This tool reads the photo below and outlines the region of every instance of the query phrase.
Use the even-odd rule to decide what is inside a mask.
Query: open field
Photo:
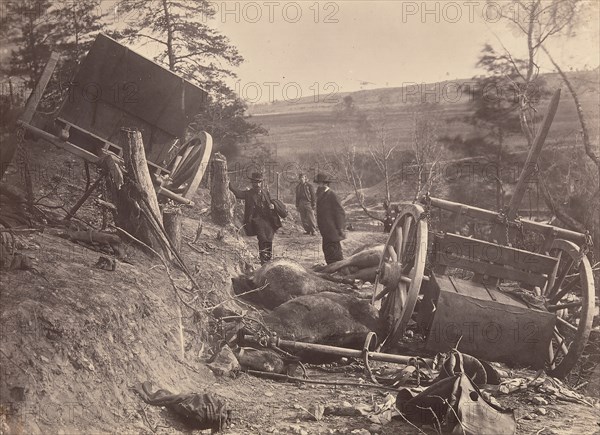
[[[412,133],[412,126],[415,113],[420,112],[437,122],[440,135],[454,136],[459,134],[465,136],[474,135],[474,128],[461,120],[471,115],[469,96],[456,92],[458,86],[467,85],[469,81],[461,81],[421,85],[411,88],[388,88],[359,91],[348,94],[338,94],[330,101],[316,101],[310,96],[295,102],[278,101],[273,103],[250,106],[249,111],[254,121],[261,124],[269,130],[269,135],[260,140],[271,147],[278,159],[292,159],[301,154],[317,159],[322,149],[337,145],[345,133],[343,127],[337,126],[334,114],[335,105],[346,95],[351,95],[357,107],[365,113],[373,123],[383,123],[390,139],[399,142],[399,150],[409,149]],[[574,140],[580,129],[574,104],[571,96],[556,74],[551,74],[544,76],[549,89],[563,88],[561,102],[548,139],[548,146],[557,141]],[[583,108],[587,116],[593,139],[599,137],[599,107],[598,70],[590,72],[573,73]],[[518,135],[506,140],[512,150],[525,149],[525,140]],[[547,101],[542,101],[538,109],[543,115]],[[421,104],[422,99],[426,100],[426,104]]]

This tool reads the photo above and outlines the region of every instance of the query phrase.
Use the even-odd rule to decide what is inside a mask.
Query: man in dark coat
[[[384,223],[383,221],[384,226],[383,233],[389,233],[399,213],[398,206],[391,206],[388,200],[384,200],[383,204],[384,212],[385,212]]]
[[[250,179],[252,187],[245,190],[238,190],[229,185],[229,189],[232,191],[236,198],[244,200],[245,204],[244,213],[244,229],[247,236],[256,236],[258,240],[259,256],[261,265],[271,260],[272,256],[272,242],[276,231],[281,225],[280,221],[274,215],[274,208],[268,191],[262,188],[262,184],[263,178],[261,173],[252,173]]]
[[[317,221],[320,232],[322,236],[322,247],[327,265],[343,259],[343,253],[341,244],[341,240],[345,239],[345,212],[336,194],[328,187],[332,180],[325,174],[319,173],[314,181],[318,184],[316,205],[317,209]]]
[[[300,182],[296,187],[296,208],[300,214],[302,225],[307,235],[314,235],[315,233],[316,225],[314,213],[315,203],[315,194],[313,186],[309,183],[308,183],[306,175],[300,173],[299,178]]]

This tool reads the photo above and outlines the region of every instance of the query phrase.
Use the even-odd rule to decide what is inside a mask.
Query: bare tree
[[[414,164],[416,168],[417,176],[417,184],[415,190],[415,199],[417,199],[424,193],[430,191],[435,181],[440,176],[439,164],[442,154],[441,143],[438,141],[437,124],[420,113],[415,113],[413,123],[413,134],[411,144],[414,155]]]
[[[511,80],[513,88],[518,99],[521,128],[530,146],[533,141],[536,131],[535,121],[536,107],[540,96],[538,87],[536,83],[539,73],[539,67],[537,58],[539,49],[548,38],[571,28],[580,0],[514,0],[503,3],[502,17],[513,25],[526,37],[527,51],[527,57],[523,67],[518,60],[514,59],[510,52],[504,47],[506,54],[521,80]]]
[[[383,177],[385,185],[385,196],[388,203],[391,202],[390,181],[390,160],[399,143],[398,139],[394,140],[390,136],[387,130],[386,119],[386,113],[384,109],[379,109],[376,120],[373,121],[374,129],[373,138],[369,142],[369,152],[378,169]]]
[[[371,218],[383,222],[383,218],[369,209],[366,203],[363,188],[363,180],[360,161],[367,155],[359,151],[359,143],[356,135],[350,131],[341,129],[339,143],[330,147],[330,152],[321,154],[322,159],[328,171],[332,173],[338,181],[342,181],[350,186],[359,205],[365,214]]]
[[[575,103],[580,124],[585,152],[597,169],[600,184],[600,167],[597,154],[593,149],[584,115],[575,88],[566,75],[544,47],[550,37],[564,36],[569,37],[573,36],[577,21],[585,9],[587,2],[580,0],[514,0],[504,4],[505,8],[502,17],[525,36],[527,51],[527,57],[524,62],[524,66],[514,59],[508,50],[504,47],[506,54],[519,78],[513,81],[513,87],[518,98],[521,129],[530,146],[536,133],[535,122],[536,106],[540,96],[539,87],[535,85],[539,73],[538,56],[540,48],[545,52],[568,88]],[[549,189],[547,171],[538,173],[544,200],[547,206],[559,220],[569,228],[582,232],[586,230],[583,220],[573,217],[578,211],[569,207],[570,201],[566,201],[567,206],[556,200],[554,191]],[[600,228],[598,228],[598,215],[592,221],[595,242],[600,241]],[[589,200],[595,202],[599,196],[597,191],[591,193]]]

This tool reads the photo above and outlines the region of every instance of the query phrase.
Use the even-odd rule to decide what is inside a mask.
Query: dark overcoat
[[[244,200],[244,229],[247,236],[257,236],[261,239],[267,241],[272,241],[276,229],[273,221],[274,219],[273,213],[270,207],[270,197],[267,191],[263,189],[258,189],[253,187],[245,190],[236,189],[230,186],[230,189],[237,198]]]
[[[336,242],[345,239],[345,212],[340,202],[335,193],[331,190],[317,189],[317,196],[316,210],[317,218],[317,223],[321,234],[324,240],[332,241]]]
[[[308,183],[299,183],[296,187],[296,208],[299,208],[302,202],[309,202],[312,208],[316,207],[315,206],[315,195],[314,188],[311,184],[307,182]]]

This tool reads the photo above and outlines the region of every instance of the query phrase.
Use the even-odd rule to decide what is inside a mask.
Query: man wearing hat
[[[313,186],[309,183],[308,183],[306,175],[301,173],[299,176],[300,183],[296,186],[296,208],[300,214],[302,225],[307,235],[314,235],[315,233],[316,225],[314,213],[315,203],[315,194]]]
[[[318,184],[316,205],[317,209],[317,222],[322,238],[322,247],[327,265],[343,259],[342,247],[340,242],[345,238],[344,227],[345,229],[345,212],[339,200],[336,195],[328,186],[332,181],[326,174],[318,173],[314,181]]]
[[[229,189],[232,191],[236,198],[244,200],[245,205],[244,210],[244,227],[246,235],[251,236],[256,236],[258,240],[259,256],[262,265],[272,259],[272,242],[276,231],[281,225],[279,221],[275,223],[274,212],[274,208],[268,191],[262,188],[263,177],[261,173],[255,172],[249,177],[251,184],[251,188],[244,190],[238,190],[229,185]]]

